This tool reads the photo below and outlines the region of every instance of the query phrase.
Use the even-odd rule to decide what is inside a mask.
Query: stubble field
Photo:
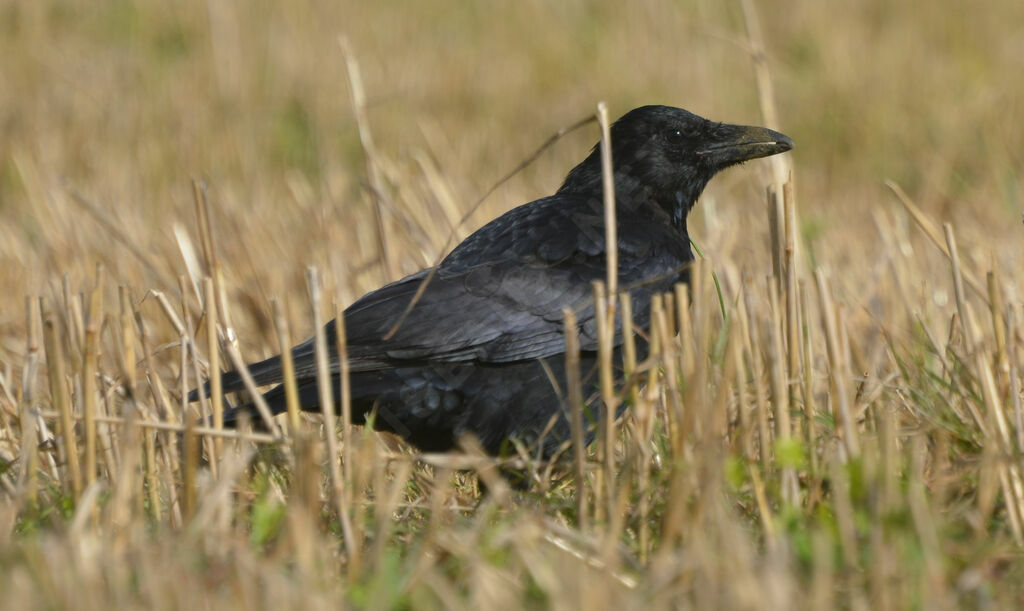
[[[0,603],[5,608],[334,608],[343,604],[376,608],[874,608],[1015,607],[1024,602],[1024,417],[1021,406],[1021,214],[1024,209],[1024,4],[1017,2],[809,2],[482,3],[64,2],[0,2],[0,304]],[[180,394],[207,373],[209,304],[220,299],[218,360],[228,367],[233,349],[248,363],[279,352],[276,311],[297,341],[314,333],[307,267],[316,266],[322,319],[367,291],[436,262],[458,240],[509,208],[551,193],[600,136],[592,125],[559,140],[475,207],[478,200],[560,129],[592,113],[603,100],[613,116],[651,102],[676,105],[715,120],[771,126],[793,137],[797,147],[778,162],[754,161],[715,178],[688,222],[701,256],[691,288],[661,302],[651,334],[658,348],[621,398],[631,405],[611,444],[593,444],[580,481],[569,464],[538,472],[530,491],[507,490],[487,460],[473,456],[422,456],[392,438],[348,426],[328,431],[312,416],[275,444],[260,436],[188,431]],[[205,443],[211,464],[183,461],[177,445]]]

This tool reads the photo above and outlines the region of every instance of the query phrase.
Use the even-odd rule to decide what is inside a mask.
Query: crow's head
[[[681,222],[708,182],[718,171],[744,161],[787,151],[793,147],[793,141],[783,134],[764,128],[712,122],[682,109],[665,106],[644,106],[630,111],[611,126],[612,155],[615,171],[616,190],[618,194],[653,198],[663,207],[668,208],[676,222]],[[588,158],[570,172],[561,190],[601,192],[601,149],[597,145]]]

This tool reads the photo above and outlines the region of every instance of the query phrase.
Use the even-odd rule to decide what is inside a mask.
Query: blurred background
[[[4,0],[0,4],[0,286],[0,358],[23,352],[24,295],[57,295],[63,273],[81,287],[102,262],[109,284],[173,290],[185,268],[174,225],[196,240],[192,179],[204,180],[212,207],[215,237],[234,301],[250,309],[236,324],[251,332],[257,352],[270,335],[268,296],[304,300],[304,266],[318,264],[342,301],[434,262],[451,244],[447,239],[460,215],[551,135],[607,102],[612,116],[650,102],[677,105],[717,121],[763,124],[742,3],[701,0],[635,2],[521,1],[516,3],[184,0],[176,2]],[[761,26],[780,129],[795,139],[794,174],[803,237],[813,264],[827,264],[851,293],[876,277],[879,218],[896,227],[907,226],[906,215],[882,181],[895,180],[936,220],[956,222],[966,257],[1013,267],[1019,259],[1024,135],[1024,3],[1014,0],[967,3],[956,0],[827,2],[753,2]],[[764,200],[768,163],[756,161],[715,180],[689,223],[694,238],[714,261],[728,260],[758,277],[770,273]],[[508,208],[551,193],[599,137],[592,125],[562,140],[493,195],[455,234],[461,237]],[[367,170],[339,36],[347,39],[365,87],[367,123],[376,144],[382,212],[394,258],[392,268],[381,263]],[[935,258],[936,273],[948,277],[944,261]]]

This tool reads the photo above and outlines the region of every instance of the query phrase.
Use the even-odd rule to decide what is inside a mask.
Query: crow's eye
[[[675,129],[671,129],[666,132],[666,140],[671,144],[679,144],[683,142],[684,136],[681,130]]]

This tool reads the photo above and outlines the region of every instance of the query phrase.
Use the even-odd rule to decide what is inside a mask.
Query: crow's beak
[[[734,125],[723,125],[715,129],[715,139],[697,153],[714,167],[721,168],[745,161],[788,151],[794,147],[793,141],[785,135],[775,131],[761,127]]]

